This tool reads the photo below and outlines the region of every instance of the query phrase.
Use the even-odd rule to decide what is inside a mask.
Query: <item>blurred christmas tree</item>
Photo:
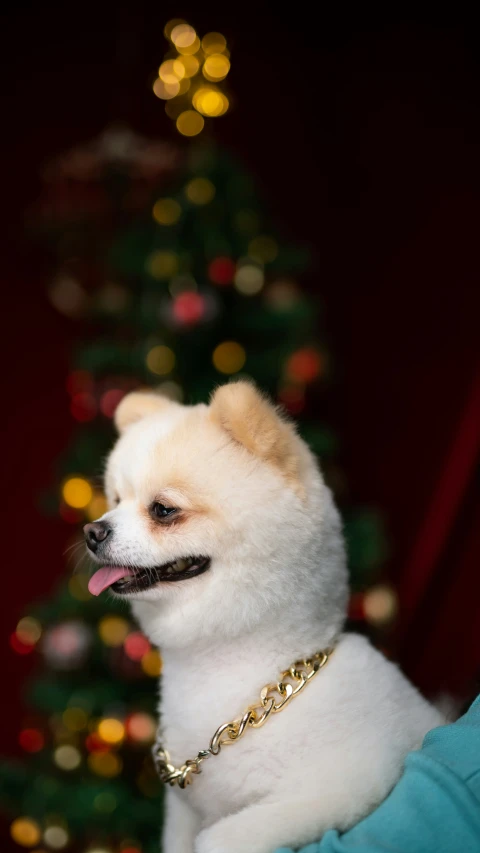
[[[186,403],[206,400],[215,385],[231,376],[250,376],[298,420],[300,431],[320,457],[324,471],[341,504],[345,491],[335,460],[337,438],[316,416],[331,370],[331,356],[319,335],[316,303],[300,290],[297,278],[309,265],[308,252],[291,246],[276,234],[260,203],[251,178],[231,156],[200,136],[207,120],[227,111],[230,101],[220,85],[231,65],[224,36],[211,32],[201,41],[189,25],[175,20],[166,27],[171,47],[152,87],[183,137],[193,137],[187,145],[150,142],[121,127],[111,127],[94,143],[68,152],[45,169],[45,192],[31,219],[54,253],[56,271],[48,292],[54,307],[77,322],[83,341],[75,347],[67,383],[72,417],[79,424],[70,448],[59,462],[60,493],[45,502],[75,528],[103,514],[105,503],[95,474],[113,440],[112,415],[121,397],[134,387],[149,386]],[[44,666],[30,685],[29,700],[32,711],[18,738],[28,756],[23,763],[5,763],[0,774],[2,802],[7,812],[16,816],[11,826],[12,839],[22,848],[108,853],[147,853],[157,851],[161,820],[161,793],[148,752],[155,733],[156,679],[161,670],[161,658],[132,622],[122,603],[106,596],[96,599],[87,592],[87,575],[80,570],[64,583],[50,599],[31,607],[10,638],[13,651],[22,655],[39,648]],[[352,617],[382,626],[394,615],[395,594],[382,585],[363,592],[377,577],[383,560],[383,542],[375,514],[344,506],[353,590]]]

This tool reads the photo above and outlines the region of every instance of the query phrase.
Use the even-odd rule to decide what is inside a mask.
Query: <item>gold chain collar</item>
[[[208,749],[200,751],[196,758],[187,760],[181,767],[175,767],[171,762],[170,755],[158,739],[153,748],[153,759],[161,781],[172,786],[177,785],[183,790],[192,780],[194,775],[201,773],[201,762],[220,753],[222,746],[233,744],[243,736],[248,728],[259,728],[264,725],[270,715],[278,713],[284,709],[293,697],[297,696],[328,661],[333,651],[333,647],[326,650],[317,652],[310,658],[295,662],[290,668],[282,673],[277,683],[270,683],[263,687],[260,693],[260,702],[249,705],[241,717],[220,726],[213,735]]]

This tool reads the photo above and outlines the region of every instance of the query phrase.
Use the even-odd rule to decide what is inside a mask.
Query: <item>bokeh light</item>
[[[197,205],[203,205],[212,201],[215,195],[215,186],[209,179],[199,177],[191,180],[185,187],[185,193],[189,201]]]
[[[151,276],[160,280],[172,278],[178,271],[178,257],[173,251],[159,250],[154,252],[148,257],[147,264],[147,269]]]
[[[55,850],[63,849],[69,843],[69,836],[67,831],[63,826],[55,825],[51,825],[44,830],[43,837],[44,842],[50,847]]]
[[[41,636],[42,632],[42,627],[40,622],[36,619],[32,617],[24,617],[18,621],[16,629],[16,634],[22,642],[29,644],[33,644],[37,643]]]
[[[227,285],[232,282],[236,271],[236,266],[232,259],[225,257],[219,257],[211,261],[208,267],[208,276],[213,283],[220,285]]]
[[[45,739],[43,733],[37,729],[31,728],[27,728],[20,731],[18,739],[21,747],[27,752],[32,753],[36,753],[42,750],[45,744]]]
[[[100,793],[95,797],[94,802],[94,806],[95,810],[99,812],[108,814],[114,812],[118,804],[117,799],[110,791],[105,791]]]
[[[62,722],[69,731],[76,732],[84,730],[88,724],[88,717],[84,709],[79,707],[74,706],[66,709],[62,715]]]
[[[161,198],[155,204],[152,213],[153,217],[158,224],[165,226],[174,225],[180,218],[182,211],[180,204],[174,199],[170,198]]]
[[[157,97],[163,100],[169,100],[175,98],[180,92],[180,82],[176,80],[170,83],[166,83],[159,77],[153,82],[153,91],[156,96]]]
[[[86,508],[86,514],[89,521],[94,521],[103,516],[106,511],[107,513],[108,507],[107,500],[103,494],[99,492],[95,492],[90,502]]]
[[[102,618],[98,626],[98,632],[103,643],[110,647],[118,647],[122,645],[130,630],[130,625],[128,621],[120,616],[109,615]]]
[[[391,622],[397,614],[398,610],[398,599],[395,591],[392,587],[382,584],[371,588],[364,594],[363,604],[364,614],[367,621],[376,626],[380,626],[385,625]]]
[[[207,55],[222,53],[226,50],[227,43],[225,38],[221,33],[215,32],[210,32],[203,37],[201,44],[203,51]]]
[[[100,409],[103,415],[107,417],[112,418],[119,403],[125,395],[125,391],[123,389],[115,388],[111,388],[103,393],[100,399]]]
[[[204,119],[199,113],[194,110],[186,110],[181,112],[176,121],[176,127],[181,134],[188,137],[192,137],[198,135],[203,130],[204,124]]]
[[[13,840],[19,845],[25,847],[34,847],[40,840],[41,834],[39,825],[33,820],[27,817],[20,817],[13,821],[10,827],[10,834]]]
[[[125,738],[125,726],[121,721],[115,718],[105,718],[98,723],[97,730],[99,735],[103,741],[109,744],[118,744]]]
[[[205,302],[204,297],[197,293],[189,290],[178,295],[175,299],[173,305],[173,315],[180,324],[187,326],[196,324],[203,316],[205,312]]]
[[[149,652],[151,647],[149,642],[145,636],[140,632],[131,632],[124,641],[124,647],[126,655],[132,660],[139,661]]]
[[[217,117],[222,115],[228,110],[229,102],[226,96],[219,90],[212,86],[203,86],[196,91],[193,97],[193,105],[197,111],[203,115],[210,117]]]
[[[54,761],[61,769],[69,771],[77,769],[81,762],[81,755],[79,751],[74,745],[64,744],[57,747],[54,752]]]
[[[151,348],[148,353],[146,359],[146,365],[151,372],[158,375],[165,375],[171,372],[174,368],[176,359],[174,353],[169,347],[162,345],[158,345]]]
[[[264,285],[265,280],[263,271],[260,267],[253,264],[246,263],[238,266],[234,278],[234,283],[237,290],[244,295],[249,296],[255,295],[261,290]]]
[[[169,59],[162,63],[158,71],[159,77],[164,83],[169,84],[175,83],[182,79],[185,75],[185,68],[182,62],[175,59]]]
[[[198,72],[200,67],[200,63],[197,57],[193,55],[182,55],[177,58],[176,62],[182,64],[184,72],[183,79],[188,78],[195,76]]]
[[[203,75],[207,80],[215,82],[222,80],[226,77],[230,69],[230,60],[224,55],[219,53],[215,53],[208,56],[205,60],[202,70]]]
[[[153,742],[156,732],[156,724],[154,719],[151,715],[141,712],[135,712],[126,720],[126,727],[128,736],[134,741],[146,743]]]
[[[323,368],[323,359],[320,353],[314,347],[305,347],[293,353],[287,361],[286,368],[286,372],[288,377],[294,380],[307,383],[313,381],[321,375]]]
[[[119,756],[115,753],[108,751],[103,752],[95,751],[88,756],[88,764],[91,770],[97,775],[107,778],[111,778],[116,776],[122,771],[122,762]]]
[[[251,240],[248,246],[248,255],[253,259],[261,263],[270,263],[274,261],[278,255],[278,245],[274,239],[265,235],[260,235]]]
[[[244,348],[239,343],[232,341],[227,341],[218,345],[214,350],[212,358],[215,368],[220,372],[226,374],[234,374],[242,369],[246,360],[246,353]]]
[[[83,478],[77,477],[72,477],[65,482],[62,489],[62,495],[64,500],[67,505],[75,509],[83,509],[89,504],[93,496],[93,491],[89,482]]]
[[[162,657],[157,649],[152,648],[147,653],[142,656],[141,661],[142,670],[151,677],[157,677],[161,674],[162,668]]]

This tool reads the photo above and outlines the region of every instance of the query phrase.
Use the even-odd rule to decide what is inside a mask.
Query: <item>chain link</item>
[[[271,715],[281,712],[294,697],[298,695],[328,661],[334,649],[330,648],[316,653],[310,658],[298,661],[282,673],[278,682],[266,684],[260,692],[260,701],[248,706],[242,716],[219,726],[211,739],[208,749],[200,751],[195,759],[189,759],[180,767],[176,767],[172,764],[169,753],[162,745],[158,739],[153,748],[153,759],[161,781],[172,786],[178,785],[182,790],[193,780],[193,776],[201,773],[201,764],[210,757],[218,755],[223,747],[234,743],[242,738],[248,728],[261,728]]]

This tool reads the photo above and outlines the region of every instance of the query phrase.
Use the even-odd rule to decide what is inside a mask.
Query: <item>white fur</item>
[[[164,853],[273,853],[280,845],[297,847],[318,839],[328,828],[346,829],[374,808],[396,783],[406,752],[419,746],[425,733],[443,720],[394,667],[361,636],[342,633],[347,599],[347,581],[342,533],[338,513],[311,453],[292,430],[292,442],[299,461],[300,491],[293,489],[281,471],[256,457],[212,421],[209,408],[170,406],[128,425],[110,456],[106,481],[110,501],[120,498],[119,505],[103,516],[115,525],[106,559],[120,565],[154,566],[182,556],[204,555],[212,557],[211,567],[204,575],[174,584],[160,584],[155,588],[132,596],[133,611],[152,642],[160,646],[164,662],[160,711],[164,741],[177,766],[207,746],[217,726],[239,716],[258,696],[262,685],[275,680],[295,660],[337,641],[336,651],[324,669],[282,713],[270,718],[262,729],[247,731],[242,740],[203,763],[202,772],[186,790],[168,789]],[[193,512],[190,521],[154,531],[145,508],[160,497]]]

